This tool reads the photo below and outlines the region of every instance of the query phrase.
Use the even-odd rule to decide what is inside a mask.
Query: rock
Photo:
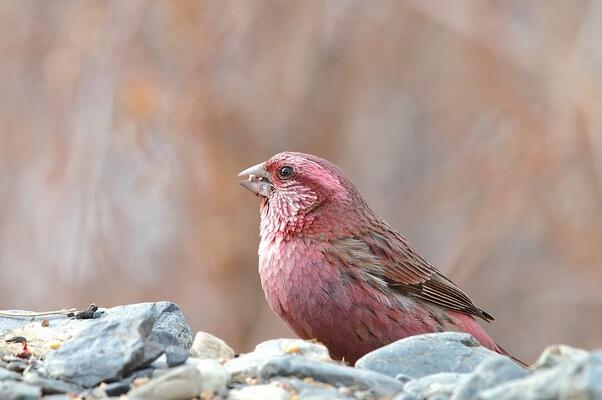
[[[454,373],[439,373],[420,378],[409,382],[403,387],[403,394],[406,398],[429,399],[448,399],[452,394],[458,382],[464,374]],[[397,396],[399,397],[404,398],[403,396]]]
[[[565,345],[553,345],[546,348],[535,363],[528,368],[533,371],[546,369],[554,367],[563,362],[572,361],[587,357],[589,353],[584,350]]]
[[[76,385],[40,376],[36,373],[32,372],[26,372],[23,376],[23,381],[30,384],[41,388],[43,395],[61,394],[70,393],[77,394],[81,392],[82,388]]]
[[[166,363],[170,368],[184,364],[188,358],[188,351],[186,348],[179,346],[167,346],[165,350]]]
[[[186,365],[175,368],[157,378],[150,381],[144,385],[131,390],[127,395],[131,398],[135,398],[159,400],[170,400],[187,399],[195,397],[204,392],[216,392],[225,390],[228,382],[228,373],[222,365],[213,360],[206,359],[200,360],[194,365]]]
[[[72,326],[71,333],[75,332],[72,340],[65,342],[58,350],[47,353],[44,363],[50,377],[78,384],[85,387],[92,387],[104,381],[121,379],[133,370],[147,366],[164,352],[169,360],[170,354],[176,354],[175,359],[181,359],[173,348],[180,347],[186,350],[190,347],[192,340],[190,329],[177,305],[167,302],[146,303],[115,307],[107,310],[99,319],[73,320],[63,321],[63,327]],[[61,324],[55,323],[56,329],[61,329]],[[69,329],[62,329],[64,334]],[[78,330],[72,327],[78,325]]]
[[[234,358],[235,353],[223,340],[205,332],[197,332],[195,336],[194,341],[190,350],[190,356],[197,358],[208,358],[218,360],[224,362]]]
[[[31,385],[26,383],[13,381],[2,381],[0,384],[0,399],[5,400],[37,400],[41,397],[42,393],[40,388]]]
[[[12,380],[15,381],[21,381],[22,379],[22,375],[16,372],[8,370],[4,368],[0,368],[0,381]]]
[[[353,400],[358,397],[353,397],[353,390],[349,388],[343,387],[338,388],[327,384],[309,379],[302,380],[294,377],[292,378],[279,378],[272,381],[272,384],[275,384],[286,389],[290,392],[294,392],[297,398],[305,400]]]
[[[586,357],[580,357],[575,360],[567,361],[540,372],[536,372],[523,379],[511,381],[480,392],[478,398],[482,400],[532,400],[565,399],[593,400],[602,399],[602,352],[596,352]]]
[[[290,356],[278,356],[268,360],[259,367],[258,374],[262,380],[268,380],[277,377],[289,377],[294,376],[302,379],[308,377],[320,382],[330,384],[334,386],[357,387],[374,391],[377,395],[382,396],[394,394],[400,392],[403,388],[403,384],[393,378],[373,372],[335,364],[322,362],[302,357]]]
[[[6,366],[6,370],[8,370],[14,372],[22,373],[28,366],[29,365],[28,360],[12,357],[9,362],[7,362]]]
[[[94,390],[100,389],[101,391],[100,396],[96,396],[101,398],[104,397],[115,397],[123,395],[127,393],[131,390],[131,384],[128,379],[121,381],[108,384],[102,384]]]
[[[202,392],[219,392],[225,390],[231,376],[224,366],[215,360],[209,359],[198,359],[200,360],[191,361],[201,373],[202,379]]]
[[[475,399],[479,391],[481,391],[509,381],[524,378],[527,374],[527,370],[521,367],[511,360],[505,357],[497,358],[487,359],[476,368],[474,372],[463,376],[460,380],[451,398],[453,400],[458,400]]]
[[[288,400],[292,397],[287,391],[279,387],[272,385],[258,385],[254,386],[246,386],[239,389],[234,389],[229,392],[228,400],[255,400],[259,399],[272,400]]]
[[[385,346],[365,355],[356,362],[355,366],[360,369],[370,370],[393,377],[403,374],[413,378],[418,378],[438,373],[447,372],[465,373],[471,372],[484,360],[490,358],[499,358],[504,357],[481,346],[478,341],[468,334],[457,332],[446,332],[413,336],[405,338]]]
[[[304,357],[318,361],[329,362],[335,362],[331,359],[326,347],[319,343],[295,339],[275,339],[260,343],[256,347],[254,352],[241,355],[240,357],[232,359],[225,363],[225,366],[230,373],[234,382],[244,383],[247,378],[253,378],[257,377],[258,366],[273,357],[281,355],[290,355]]]

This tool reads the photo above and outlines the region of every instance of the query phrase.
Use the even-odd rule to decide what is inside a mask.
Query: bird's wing
[[[374,276],[375,282],[386,284],[388,288],[432,303],[450,309],[478,317],[488,322],[495,320],[491,315],[475,306],[471,299],[451,281],[425,260],[409,243],[406,239],[390,227],[384,227],[380,230],[364,233],[353,239],[346,239],[343,253],[347,253],[344,261],[347,266],[349,262],[363,264],[363,271]],[[339,255],[342,249],[338,248]],[[350,244],[350,240],[355,244]]]

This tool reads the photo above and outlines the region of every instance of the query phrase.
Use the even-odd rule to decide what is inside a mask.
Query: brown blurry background
[[[0,308],[41,310],[169,299],[180,304],[194,329],[213,332],[241,352],[268,338],[293,335],[267,308],[257,277],[258,201],[237,185],[237,171],[283,150],[306,151],[330,159],[347,171],[375,210],[396,227],[498,320],[486,329],[509,350],[530,361],[546,344],[562,342],[587,348],[602,347],[602,1],[442,1],[406,0],[368,2],[345,0],[321,1],[20,1],[0,0]]]

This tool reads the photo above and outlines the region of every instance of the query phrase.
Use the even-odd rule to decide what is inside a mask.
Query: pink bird
[[[447,331],[461,331],[469,333],[484,346],[498,353],[508,355],[476,321],[475,317],[490,323],[493,317],[475,305],[465,293],[421,256],[405,238],[369,208],[356,187],[343,171],[331,162],[312,155],[284,151],[266,161],[242,171],[238,176],[249,176],[241,185],[260,197],[260,221],[259,270],[262,286],[270,308],[286,322],[300,338],[315,339],[326,345],[333,357],[351,363],[370,351],[411,335]]]

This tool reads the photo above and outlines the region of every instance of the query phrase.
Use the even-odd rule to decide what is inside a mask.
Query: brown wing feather
[[[491,315],[475,306],[471,299],[449,279],[442,274],[413,249],[405,238],[388,226],[384,226],[382,230],[361,235],[361,240],[367,244],[371,252],[379,258],[382,269],[383,277],[390,287],[420,299],[454,310],[478,317],[488,322],[495,320]]]

